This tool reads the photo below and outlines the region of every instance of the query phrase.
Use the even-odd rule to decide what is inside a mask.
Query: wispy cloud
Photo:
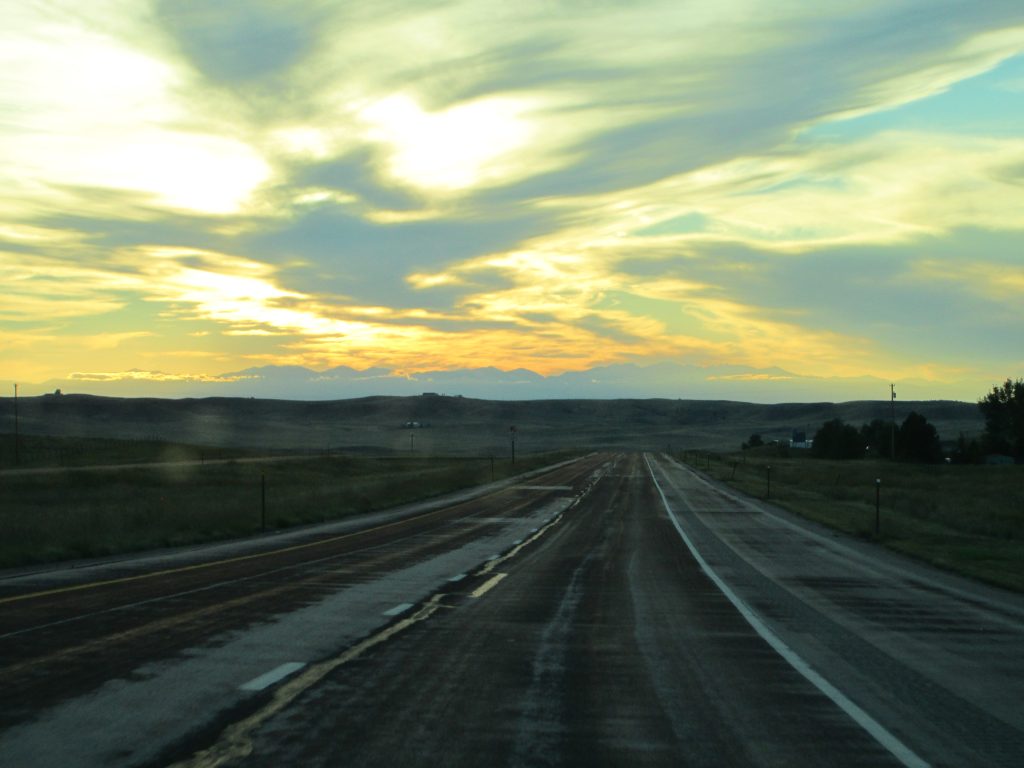
[[[364,7],[348,4],[100,0],[87,6],[58,0],[10,8],[0,35],[0,311],[2,363],[19,371],[59,375],[61,366],[87,370],[73,346],[101,355],[105,370],[154,369],[153,358],[177,361],[172,376],[209,375],[255,361],[385,368],[409,372],[471,366],[527,367],[548,374],[626,360],[777,366],[817,376],[896,375],[981,379],[1020,361],[1004,328],[1019,313],[1024,164],[1024,133],[912,119],[914,104],[939,104],[930,115],[960,113],[978,81],[998,71],[1008,116],[1024,114],[1016,67],[1024,50],[1024,9],[1018,2],[895,2],[809,7],[747,0],[564,6],[457,1],[427,7],[409,0]],[[71,341],[110,338],[103,349]]]
[[[157,382],[172,382],[221,383],[242,381],[253,377],[237,376],[215,376],[171,374],[163,372],[133,369],[128,371],[106,372],[71,372],[67,377],[70,381],[93,382],[111,382],[134,381]]]

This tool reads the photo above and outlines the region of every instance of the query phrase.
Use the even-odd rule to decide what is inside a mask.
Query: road
[[[791,518],[778,510],[727,491],[663,456],[597,455],[476,495],[257,541],[0,579],[0,764],[13,766],[544,765],[1024,765],[1024,599],[948,576]]]

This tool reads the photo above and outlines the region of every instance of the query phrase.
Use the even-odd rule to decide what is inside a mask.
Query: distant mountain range
[[[798,375],[778,368],[759,369],[742,366],[700,366],[672,363],[648,365],[618,364],[545,377],[527,369],[505,371],[490,367],[403,375],[383,368],[360,370],[342,366],[319,371],[297,366],[264,366],[208,377],[186,377],[134,370],[121,374],[76,374],[69,378],[24,388],[25,395],[56,391],[124,397],[250,397],[296,400],[331,400],[380,395],[410,396],[429,392],[493,400],[653,398],[730,400],[757,403],[889,400],[889,382],[872,377],[829,378]],[[935,399],[935,383],[904,380],[896,383],[899,399]]]

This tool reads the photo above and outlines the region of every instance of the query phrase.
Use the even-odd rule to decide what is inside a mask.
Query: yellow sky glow
[[[584,10],[455,1],[435,8],[400,2],[386,9],[284,7],[262,2],[195,9],[111,0],[85,6],[55,0],[11,7],[0,38],[0,362],[13,378],[41,381],[94,370],[106,380],[133,369],[132,380],[197,380],[256,364],[371,367],[410,372],[471,367],[527,368],[546,375],[623,362],[750,367],[716,379],[749,383],[835,377],[913,378],[934,383],[936,397],[972,381],[1003,377],[1024,360],[1008,328],[1023,317],[1024,137],[1024,11],[948,8],[948,22],[934,23],[915,0],[818,9],[749,0],[691,6],[663,0]],[[921,20],[911,39],[900,30],[909,13]]]

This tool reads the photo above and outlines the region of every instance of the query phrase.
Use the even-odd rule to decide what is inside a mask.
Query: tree
[[[750,436],[747,442],[742,444],[742,449],[745,450],[752,448],[759,447],[764,445],[762,437],[759,433],[755,433]]]
[[[843,423],[839,418],[824,423],[814,436],[812,451],[813,455],[823,458],[834,459],[849,459],[862,458],[864,454],[864,443],[859,432],[854,426]]]
[[[869,423],[862,426],[860,432],[861,437],[864,444],[871,454],[883,458],[892,458],[893,427],[892,422],[881,419],[874,419]]]
[[[969,438],[961,431],[951,457],[953,464],[973,464],[980,463],[982,456],[982,450],[977,440]]]
[[[1024,458],[1024,380],[1019,379],[1015,381],[1007,379],[1001,387],[994,387],[992,391],[977,403],[985,420],[986,428],[984,439],[985,448],[992,452],[1009,454],[1019,459]]]
[[[925,417],[912,411],[901,425],[897,434],[897,456],[902,460],[914,462],[935,463],[942,461],[943,453],[940,438],[934,426],[929,423]]]

